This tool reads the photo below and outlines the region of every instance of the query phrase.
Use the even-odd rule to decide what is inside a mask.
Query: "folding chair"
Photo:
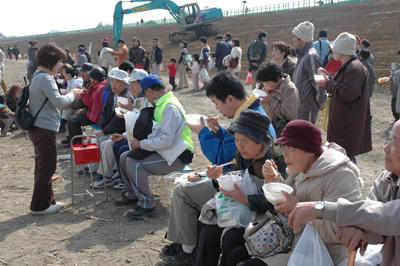
[[[166,191],[168,195],[169,196],[161,197],[154,197],[155,200],[164,199],[168,199],[172,198],[173,191],[171,183],[171,179],[173,183],[176,177],[177,178],[183,175],[183,174],[187,174],[193,172],[193,171],[190,167],[186,166],[182,171],[175,171],[170,173],[170,174],[163,176],[152,175],[151,177],[151,181],[150,188],[153,193],[153,187],[154,177],[162,179],[164,183]]]

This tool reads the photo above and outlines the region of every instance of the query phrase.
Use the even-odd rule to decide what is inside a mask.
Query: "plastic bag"
[[[215,195],[216,209],[218,217],[218,227],[246,227],[250,223],[255,221],[256,215],[256,211],[251,211],[248,206],[238,201],[226,196],[220,192]],[[250,195],[257,194],[257,187],[255,183],[253,183],[247,169],[243,178],[243,183],[242,190],[246,195]]]
[[[374,266],[379,265],[382,261],[382,255],[380,252],[383,245],[381,244],[377,244],[379,245],[368,245],[367,249],[365,252],[364,256],[361,256],[359,252],[358,251],[356,257],[355,262],[355,266]],[[336,266],[347,266],[348,264],[348,259],[346,259],[339,264]]]
[[[126,130],[128,137],[128,145],[129,143],[130,145],[130,141],[134,138],[133,133],[133,129],[134,131],[135,124],[140,114],[140,111],[136,109],[134,109],[134,110],[124,115],[125,120]],[[131,146],[129,145],[129,150],[131,150]]]
[[[30,66],[30,62],[29,57],[24,64],[24,67],[29,67]]]
[[[210,78],[206,69],[204,68],[202,68],[199,74],[199,80],[204,83],[208,83],[210,80]]]
[[[304,230],[291,255],[287,266],[334,266],[333,262],[327,249],[319,234],[311,225],[307,224]]]
[[[213,59],[211,56],[208,66],[208,71],[210,71],[214,68],[214,64],[215,64]]]

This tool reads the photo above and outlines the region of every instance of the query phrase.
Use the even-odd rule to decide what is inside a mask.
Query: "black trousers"
[[[233,228],[228,230],[224,235],[221,242],[221,236],[224,229],[225,228],[221,228],[217,225],[205,225],[202,230],[198,245],[197,266],[217,266],[221,252],[222,250],[222,254],[219,266],[226,266],[228,257],[232,250],[240,246],[244,245],[244,240],[243,236],[245,229],[243,228]]]
[[[172,84],[173,88],[174,90],[177,86],[175,82],[175,77],[171,76],[169,76],[169,82],[171,86]]]
[[[228,257],[227,266],[268,266],[262,260],[258,259],[251,259],[250,255],[248,253],[247,249],[244,244],[240,246],[231,251]]]
[[[87,116],[86,114],[82,115],[74,115],[70,117],[69,122],[69,134],[70,138],[71,138],[77,135],[82,135],[82,126],[90,125],[95,123],[90,120]]]
[[[399,113],[396,112],[396,102],[397,98],[393,97],[392,98],[391,105],[392,113],[395,119],[395,121],[399,120],[399,115],[400,117]]]

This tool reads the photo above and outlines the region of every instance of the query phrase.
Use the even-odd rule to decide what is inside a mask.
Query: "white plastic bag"
[[[211,57],[209,62],[208,69],[210,71],[213,69],[215,64],[213,58]]]
[[[251,211],[248,206],[238,201],[226,196],[219,192],[214,196],[216,203],[216,209],[218,217],[218,227],[229,227],[231,226],[236,227],[246,227],[250,223],[255,221],[256,215],[256,211]],[[243,191],[246,195],[250,195],[257,194],[257,187],[255,183],[253,183],[247,169],[243,178]]]
[[[24,64],[24,67],[29,67],[30,66],[30,62],[29,57]]]
[[[128,137],[128,145],[130,150],[131,150],[130,141],[134,138],[133,133],[133,129],[134,131],[135,124],[140,114],[140,111],[135,108],[134,110],[124,115],[125,120],[126,130]]]
[[[311,225],[307,224],[304,230],[291,255],[287,266],[334,266],[333,262],[327,249],[319,234]]]
[[[202,68],[199,74],[199,80],[204,83],[208,83],[210,80],[210,78],[206,69],[204,68]]]
[[[379,245],[368,245],[367,249],[365,252],[364,256],[360,256],[359,250],[357,253],[355,262],[355,266],[374,266],[379,265],[382,261],[382,255],[380,252],[383,245],[381,244],[377,244]],[[339,264],[336,266],[347,266],[348,264],[348,259],[346,259]]]

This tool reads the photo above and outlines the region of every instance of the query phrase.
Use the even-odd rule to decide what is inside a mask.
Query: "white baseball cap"
[[[113,68],[109,71],[108,76],[113,76],[115,71],[119,69],[118,67],[115,67]]]
[[[128,83],[129,74],[126,72],[122,70],[118,69],[113,72],[115,73],[111,73],[113,74],[109,76],[109,78],[116,79],[120,80],[126,83]]]
[[[145,70],[139,69],[134,69],[131,74],[128,80],[128,82],[140,81],[141,80],[145,77],[149,75],[148,74]]]

